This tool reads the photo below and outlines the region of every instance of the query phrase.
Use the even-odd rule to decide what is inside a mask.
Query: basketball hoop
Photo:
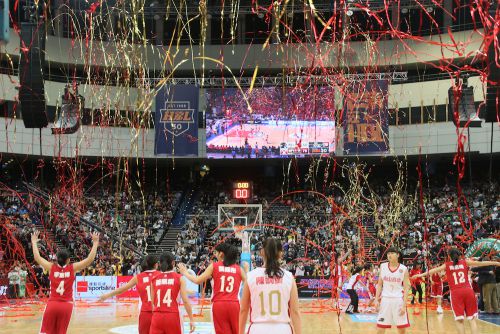
[[[248,231],[246,231],[247,226],[241,226],[233,225],[234,236],[242,241],[242,252],[250,252],[250,235]]]

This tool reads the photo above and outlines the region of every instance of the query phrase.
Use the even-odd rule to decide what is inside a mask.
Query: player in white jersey
[[[408,268],[399,262],[400,253],[396,249],[391,247],[387,251],[388,262],[381,263],[375,301],[375,307],[380,305],[377,323],[378,330],[377,333],[384,333],[386,329],[396,325],[399,334],[406,333],[406,328],[410,327],[406,306],[410,284]]]
[[[293,276],[290,272],[280,268],[279,261],[282,255],[282,247],[281,243],[273,238],[269,238],[265,240],[261,254],[264,261],[264,267],[254,269],[247,274],[247,280],[244,286],[240,307],[239,328],[239,334],[245,334],[245,328],[248,316],[250,312],[250,325],[248,330],[248,334],[301,334],[301,320],[299,311],[298,292],[296,284]]]

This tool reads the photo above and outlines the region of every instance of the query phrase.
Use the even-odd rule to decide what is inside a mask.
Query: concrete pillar
[[[399,30],[400,28],[400,15],[401,15],[400,11],[396,2],[393,2],[391,5],[391,24],[395,30]]]
[[[245,44],[245,40],[246,28],[245,24],[246,14],[244,13],[240,13],[239,15],[238,13],[237,31],[238,35],[237,44]]]
[[[63,37],[63,28],[64,30],[63,21],[63,8],[65,8],[63,5],[63,0],[56,0],[53,2],[54,22],[54,35],[57,37]]]
[[[211,29],[212,19],[212,15],[208,13],[207,16],[207,24],[205,30],[205,45],[211,45]]]
[[[154,18],[155,22],[155,45],[163,45],[164,31],[164,19],[163,15],[158,15],[157,17],[156,14]]]
[[[450,14],[447,13],[452,13],[453,15],[452,9],[453,11],[453,0],[444,0],[443,3],[443,9],[444,7],[443,14],[443,27],[448,27],[453,25],[454,23]]]

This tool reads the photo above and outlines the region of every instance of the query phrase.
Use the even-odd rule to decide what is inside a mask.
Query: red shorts
[[[152,312],[145,311],[143,312],[141,311],[139,315],[139,322],[138,327],[139,325],[139,334],[149,334],[150,332],[151,323],[152,319]]]
[[[180,316],[178,312],[174,313],[164,312],[153,312],[150,330],[149,334],[182,334],[182,326]]]
[[[438,282],[440,283],[432,283],[431,288],[431,297],[442,297],[443,295],[443,286],[442,282]]]
[[[465,318],[469,320],[477,317],[478,313],[478,309],[476,297],[473,290],[470,288],[463,288],[450,291],[450,296],[451,306],[456,320],[461,320]]]
[[[71,318],[73,307],[73,302],[53,301],[48,301],[46,308],[43,315],[42,323],[40,331],[40,334],[66,334]]]
[[[239,301],[217,301],[212,304],[212,317],[216,334],[238,334],[239,328],[239,314],[240,308]]]

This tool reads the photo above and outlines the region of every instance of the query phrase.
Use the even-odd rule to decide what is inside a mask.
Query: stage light
[[[346,13],[347,16],[351,17],[353,15],[353,11],[350,9],[348,9]]]
[[[409,8],[402,8],[401,11],[401,13],[406,14],[407,14],[409,10],[407,9]]]

